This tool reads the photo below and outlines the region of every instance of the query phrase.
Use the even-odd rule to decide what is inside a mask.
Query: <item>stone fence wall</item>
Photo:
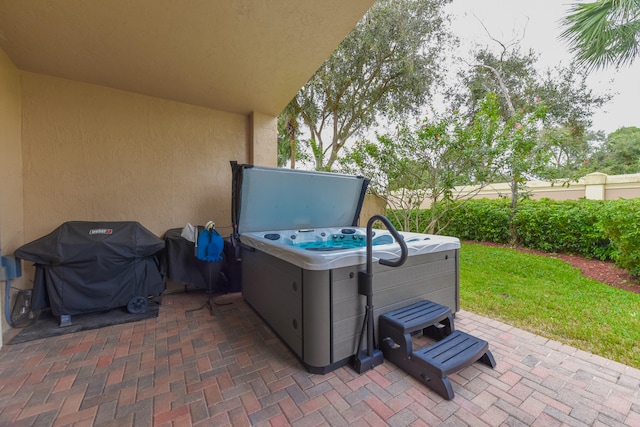
[[[565,185],[543,181],[528,181],[525,189],[530,192],[533,199],[547,198],[557,200],[576,200],[582,198],[597,200],[608,200],[640,198],[640,174],[618,175],[608,175],[601,173],[593,173]],[[464,197],[464,195],[473,195],[467,197],[494,199],[501,197],[510,197],[510,190],[508,182],[488,185],[483,188],[469,186],[465,187],[456,187],[454,194]],[[385,214],[387,205],[384,199],[368,194],[365,199],[360,218],[362,227],[362,219],[367,219],[374,214]],[[427,210],[430,206],[430,199],[425,199],[419,207]]]
[[[547,198],[557,200],[576,200],[582,198],[597,200],[614,200],[622,198],[628,199],[640,197],[640,174],[618,175],[608,175],[601,173],[591,173],[575,182],[571,182],[566,185],[542,181],[528,181],[525,189],[530,192],[533,199]],[[455,194],[474,194],[472,198],[484,198],[493,199],[501,197],[509,197],[511,193],[508,182],[489,185],[478,190],[478,187],[457,187]],[[430,200],[425,200],[420,207],[424,210],[430,206]]]

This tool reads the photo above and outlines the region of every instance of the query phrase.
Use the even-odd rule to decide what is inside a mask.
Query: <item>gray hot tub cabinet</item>
[[[300,360],[311,373],[325,373],[346,364],[356,352],[365,312],[365,298],[358,293],[358,272],[365,269],[364,264],[328,270],[307,270],[260,251],[245,249],[242,254],[242,292],[246,301],[265,321]],[[458,250],[448,250],[409,257],[402,268],[392,268],[376,264],[374,268],[374,303],[377,329],[377,316],[423,299],[429,300],[451,308],[456,313],[459,309],[459,286]]]

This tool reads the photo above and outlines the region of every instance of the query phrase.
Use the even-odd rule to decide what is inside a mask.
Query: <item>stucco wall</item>
[[[0,239],[2,255],[11,254],[16,248],[22,244],[23,230],[22,205],[22,158],[20,140],[21,142],[20,87],[19,72],[0,49],[0,130],[0,187]]]
[[[223,235],[229,234],[231,225],[230,204],[231,175],[229,161],[248,162],[250,131],[249,116],[231,114],[87,84],[23,72],[22,139],[24,163],[24,207],[25,241],[30,241],[49,232],[63,222],[71,220],[136,220],[160,237],[169,228],[180,227],[187,223],[199,224],[213,219]]]
[[[611,176],[596,172],[587,175],[579,180],[571,182],[567,185],[542,181],[530,181],[526,183],[526,191],[530,192],[532,199],[538,199],[547,198],[555,200],[577,200],[583,198],[595,200],[616,200],[622,198],[628,199],[640,197],[640,174],[616,175]],[[477,187],[457,187],[453,194],[461,198],[471,194],[476,198],[496,199],[500,197],[510,197],[511,191],[508,183],[498,183],[489,185],[476,192]],[[428,209],[431,203],[431,199],[425,199],[420,206],[421,209]]]
[[[383,198],[371,194],[367,194],[364,199],[362,207],[358,225],[362,227],[366,227],[369,220],[372,216],[377,215],[386,215],[386,202]]]
[[[0,209],[0,249],[1,255],[12,255],[14,250],[23,243],[24,230],[23,221],[22,158],[21,151],[21,113],[20,76],[19,72],[7,57],[4,52],[0,50]],[[0,322],[3,332],[7,327],[4,311],[5,293],[5,282],[0,282]],[[21,287],[25,278],[21,278],[11,282],[14,286]],[[0,347],[2,344],[2,337],[0,333]]]
[[[249,162],[256,165],[277,167],[277,117],[254,112],[250,116],[250,131]]]

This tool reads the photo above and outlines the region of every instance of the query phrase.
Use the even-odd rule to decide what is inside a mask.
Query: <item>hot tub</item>
[[[358,289],[358,273],[366,268],[366,229],[357,226],[363,198],[368,182],[365,178],[337,174],[254,167],[250,165],[234,165],[234,238],[242,244],[242,292],[245,299],[299,359],[311,373],[325,373],[348,363],[357,352],[364,317],[366,301]],[[425,299],[450,307],[454,313],[459,310],[459,240],[453,237],[401,232],[408,249],[408,258],[402,266],[396,268],[373,263],[373,301],[376,316],[420,300]],[[372,260],[399,258],[400,247],[387,230],[374,230],[372,241]]]

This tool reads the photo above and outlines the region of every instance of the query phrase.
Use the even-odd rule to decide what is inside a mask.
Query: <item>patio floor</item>
[[[535,425],[544,426],[640,426],[640,371],[468,312],[457,313],[456,327],[487,340],[498,365],[495,370],[478,363],[451,377],[456,397],[448,402],[388,362],[359,376],[347,366],[325,375],[310,375],[236,293],[217,297],[215,310],[214,317],[206,310],[185,312],[201,305],[206,295],[192,292],[166,295],[158,318],[3,347],[0,351],[0,426],[160,426],[285,425],[308,426],[324,425],[467,426]]]

